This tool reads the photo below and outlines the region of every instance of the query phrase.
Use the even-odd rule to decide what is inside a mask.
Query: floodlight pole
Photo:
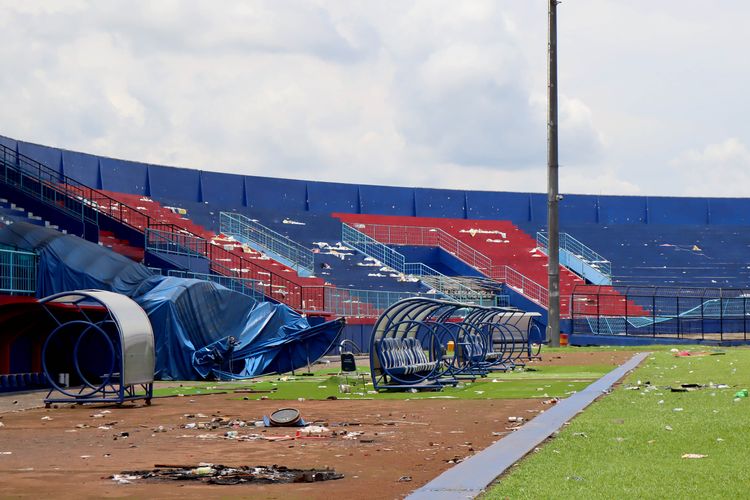
[[[558,184],[558,101],[557,78],[557,8],[558,0],[549,0],[548,58],[548,187],[547,194],[548,200],[547,223],[548,247],[548,316],[547,339],[552,347],[557,347],[560,343],[560,293],[559,264],[559,221],[558,204],[560,199]]]

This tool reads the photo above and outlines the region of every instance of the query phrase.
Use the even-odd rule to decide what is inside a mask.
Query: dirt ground
[[[48,409],[40,408],[2,414],[0,432],[0,497],[222,497],[327,499],[333,497],[397,499],[420,487],[459,460],[480,451],[509,432],[508,416],[531,418],[546,408],[540,400],[463,400],[434,399],[397,401],[282,401],[237,399],[236,393],[205,396],[156,399],[151,407],[140,404],[115,407],[63,405]],[[196,465],[201,462],[229,465],[282,465],[301,468],[331,467],[345,475],[344,479],[315,483],[223,486],[199,484],[194,481],[114,483],[108,476],[124,471],[149,469],[158,464]],[[205,430],[181,428],[185,424],[219,416],[254,421],[285,405],[299,408],[305,420],[327,426],[337,436],[272,441],[265,439],[242,441],[223,438],[227,429]],[[534,365],[620,363],[632,356],[633,352],[604,352],[584,353],[551,354]],[[237,428],[240,435],[256,433],[266,437],[294,435],[296,428]],[[355,439],[345,439],[342,431],[363,433]],[[206,414],[206,418],[189,418],[184,415]],[[399,480],[406,475],[412,480]]]
[[[633,357],[637,353],[634,351],[613,351],[609,350],[605,351],[580,351],[572,347],[569,351],[549,353],[542,352],[542,359],[532,361],[527,363],[528,366],[556,366],[567,365],[571,366],[578,365],[584,365],[607,364],[619,365]]]

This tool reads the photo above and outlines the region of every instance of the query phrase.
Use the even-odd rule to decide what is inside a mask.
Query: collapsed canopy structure
[[[257,301],[250,297],[230,290],[212,282],[155,275],[146,267],[96,244],[46,228],[19,222],[0,230],[0,243],[36,253],[39,257],[37,296],[43,297],[72,290],[93,289],[115,292],[129,297],[139,304],[148,315],[154,331],[156,359],[156,379],[189,380],[213,375],[226,378],[250,377],[293,370],[316,360],[328,351],[336,340],[344,324],[342,319],[313,326],[297,312],[284,305]]]

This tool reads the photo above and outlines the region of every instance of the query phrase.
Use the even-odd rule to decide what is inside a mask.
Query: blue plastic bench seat
[[[416,338],[384,338],[380,344],[380,349],[382,354],[381,361],[385,370],[394,375],[408,375],[433,371],[437,366],[438,362],[429,360],[420,343]]]

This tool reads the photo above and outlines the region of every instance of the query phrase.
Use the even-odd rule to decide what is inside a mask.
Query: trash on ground
[[[669,387],[671,392],[690,392],[699,390],[704,388],[705,386],[700,384],[690,383],[685,383],[677,387]]]
[[[412,477],[410,476],[401,476],[398,480],[398,482],[408,482],[412,481]]]
[[[736,398],[747,398],[749,394],[748,389],[743,389],[741,390],[736,392],[734,396]]]
[[[196,466],[176,465],[155,465],[155,469],[140,471],[127,471],[111,476],[111,479],[119,484],[125,484],[140,480],[194,480],[209,484],[230,485],[245,483],[305,483],[340,479],[345,476],[332,469],[295,469],[277,465],[269,466],[241,466],[233,467],[216,464],[200,464]]]
[[[686,459],[699,459],[707,457],[709,455],[700,454],[686,453],[681,456],[681,458]]]
[[[295,408],[282,408],[275,411],[269,416],[264,416],[263,421],[267,427],[281,426],[282,427],[289,427],[293,426],[300,427],[307,426],[306,422],[302,419],[300,411]]]

